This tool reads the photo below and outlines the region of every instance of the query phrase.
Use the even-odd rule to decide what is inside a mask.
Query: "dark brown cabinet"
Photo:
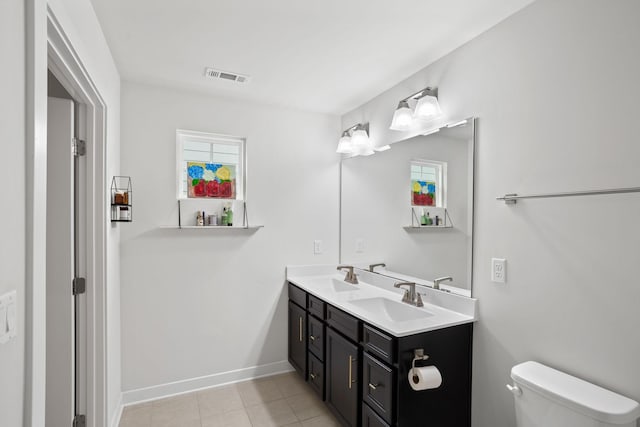
[[[300,374],[306,379],[307,356],[306,339],[306,311],[293,302],[289,300],[288,327],[288,335],[289,339],[288,349],[289,361]]]
[[[330,409],[343,426],[350,427],[467,427],[471,425],[471,360],[473,323],[471,323],[399,337],[391,335],[342,310],[294,285],[289,283],[289,361]],[[438,368],[443,378],[443,384],[437,389],[416,391],[411,388],[408,378],[415,349],[423,349],[428,358],[416,366],[432,365]]]
[[[351,342],[333,330],[329,329],[326,335],[326,370],[327,374],[326,383],[326,403],[345,426],[358,427],[359,402],[359,349],[357,345]]]

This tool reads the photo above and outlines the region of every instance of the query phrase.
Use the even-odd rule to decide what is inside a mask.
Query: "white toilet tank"
[[[515,384],[506,386],[515,396],[517,427],[603,427],[607,426],[628,427],[636,427],[636,421],[640,416],[640,405],[635,401],[580,379],[535,362],[529,361],[513,367],[510,374]]]

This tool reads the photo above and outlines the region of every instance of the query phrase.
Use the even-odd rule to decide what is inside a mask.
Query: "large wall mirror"
[[[341,167],[340,261],[362,267],[381,262],[387,265],[382,268],[376,268],[376,272],[405,280],[405,274],[432,285],[433,279],[450,276],[453,280],[440,285],[443,289],[471,297],[472,273],[474,166],[475,148],[475,119],[470,118],[412,138],[392,144],[390,149],[371,156],[361,156],[342,159]]]

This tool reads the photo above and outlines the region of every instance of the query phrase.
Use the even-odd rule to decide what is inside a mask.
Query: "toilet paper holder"
[[[414,349],[414,356],[412,362],[411,370],[412,374],[415,368],[416,361],[424,361],[430,358],[429,357],[428,355],[424,354],[424,349],[420,348],[416,349]]]

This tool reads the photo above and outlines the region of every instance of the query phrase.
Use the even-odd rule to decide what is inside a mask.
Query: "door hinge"
[[[73,427],[86,427],[86,416],[84,415],[75,415],[73,422]]]
[[[86,141],[77,138],[73,138],[72,141],[72,147],[73,155],[76,157],[82,156],[86,155]]]
[[[84,294],[86,290],[86,280],[85,278],[77,277],[79,278],[74,278],[73,281],[72,285],[73,295]]]

